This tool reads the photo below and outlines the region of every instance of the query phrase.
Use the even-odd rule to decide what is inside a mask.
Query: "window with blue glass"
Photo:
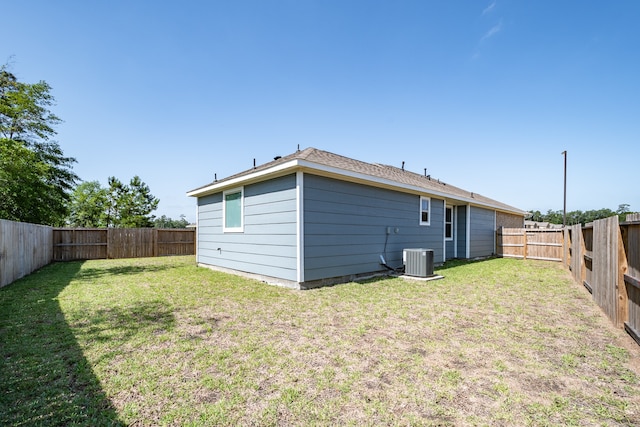
[[[225,191],[223,194],[223,219],[224,223],[223,230],[225,232],[243,232],[243,189],[235,189],[233,190]]]

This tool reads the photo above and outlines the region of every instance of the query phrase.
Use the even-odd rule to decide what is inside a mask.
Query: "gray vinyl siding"
[[[446,260],[453,259],[455,256],[455,242],[452,240],[447,240],[449,241],[445,241],[446,251]]]
[[[470,231],[470,258],[490,256],[494,253],[495,231],[495,211],[473,206],[471,208]]]
[[[222,193],[198,198],[197,259],[199,263],[226,268],[289,280],[297,280],[296,205],[296,176],[293,174],[271,180],[244,186],[244,231],[240,233],[223,233],[223,220]]]
[[[444,201],[432,198],[430,210],[430,226],[420,226],[420,196],[412,195],[313,175],[304,174],[304,227],[305,281],[314,280],[380,271],[385,269],[380,264],[379,255],[385,253],[385,239],[387,239],[385,257],[388,264],[395,267],[402,265],[402,248],[433,248],[435,262],[441,262],[443,254]],[[391,234],[386,235],[387,227],[391,227]]]
[[[457,210],[456,231],[455,239],[457,240],[457,246],[458,258],[466,258],[466,247],[467,225],[466,219],[467,211],[467,206],[457,206]]]

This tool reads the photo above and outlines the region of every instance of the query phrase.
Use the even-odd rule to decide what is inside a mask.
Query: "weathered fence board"
[[[626,253],[627,265],[627,270],[624,276],[628,299],[628,306],[627,319],[625,323],[625,328],[630,335],[640,344],[640,222],[632,222],[634,223],[625,224],[621,227],[623,244]],[[639,216],[636,220],[640,220]],[[630,219],[628,215],[627,220]]]
[[[619,324],[618,307],[618,272],[619,264],[618,255],[619,232],[618,217],[616,216],[610,218],[594,221],[593,229],[592,276],[590,284],[592,289],[593,297],[595,301],[615,324]]]
[[[591,292],[592,292],[591,284],[593,280],[592,275],[593,277],[593,226],[594,225],[585,226],[582,231],[582,243],[583,249],[582,260],[584,268],[583,281],[584,286]]]
[[[523,228],[500,228],[497,232],[497,247],[498,255],[503,257],[520,258],[524,258],[524,249],[526,238]]]
[[[156,243],[155,256],[178,255],[191,255],[195,254],[195,234],[194,230],[176,229],[155,229],[156,235],[155,241]]]
[[[54,261],[63,261],[93,259],[103,259],[107,258],[107,248],[108,242],[107,235],[108,229],[64,228],[54,229],[53,235],[54,249]]]
[[[562,229],[549,229],[545,230],[541,229],[526,229],[526,239],[527,253],[526,257],[530,259],[535,259],[557,261],[563,261],[563,242],[564,238]]]
[[[52,259],[52,227],[4,220],[0,220],[0,288],[50,263]]]
[[[567,263],[571,271],[571,273],[575,281],[580,284],[585,284],[586,278],[586,273],[584,259],[585,249],[582,228],[580,224],[569,226],[568,231],[569,256]]]
[[[497,231],[497,241],[496,243],[498,255],[504,257],[558,261],[563,261],[563,244],[564,238],[562,229],[536,229],[514,228],[502,228]]]
[[[627,214],[625,218],[625,221],[630,222],[636,222],[640,221],[640,213],[630,213],[632,214]]]
[[[123,229],[116,228],[90,229],[81,229],[59,228],[53,230],[54,242],[54,261],[82,260],[93,259],[150,257],[176,255],[195,255],[195,229],[153,229],[149,228]]]
[[[145,229],[141,228],[135,229],[120,228],[122,229],[108,229],[107,258],[113,259],[122,258],[154,257],[154,230],[149,228]]]

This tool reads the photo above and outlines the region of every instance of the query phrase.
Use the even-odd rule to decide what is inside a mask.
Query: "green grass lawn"
[[[437,271],[446,279],[424,283],[391,278],[306,291],[294,291],[196,267],[193,257],[104,260],[53,264],[0,290],[0,425],[505,425],[640,425],[640,350],[623,331],[615,329],[594,304],[585,289],[574,283],[559,264],[501,259],[470,263],[451,263]]]

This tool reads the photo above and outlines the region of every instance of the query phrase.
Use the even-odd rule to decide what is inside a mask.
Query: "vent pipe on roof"
[[[424,168],[424,175],[426,178],[427,174],[426,171],[427,173],[427,168]]]
[[[217,173],[214,173],[214,182],[217,182]]]
[[[298,143],[297,147],[297,151],[300,151],[300,146]]]
[[[274,161],[281,159],[281,156],[275,156],[274,159]]]
[[[402,161],[402,167],[401,167],[404,172],[405,161]]]
[[[255,170],[256,166],[256,160],[254,157],[253,162],[253,167]]]

